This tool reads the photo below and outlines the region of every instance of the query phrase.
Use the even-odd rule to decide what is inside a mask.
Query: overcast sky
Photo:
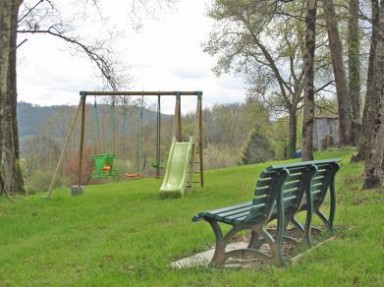
[[[128,67],[127,72],[133,80],[124,88],[132,90],[173,90],[203,90],[203,103],[205,107],[210,107],[216,103],[239,102],[244,101],[245,91],[242,79],[227,75],[217,78],[211,70],[215,63],[215,59],[202,52],[201,43],[207,40],[212,23],[205,15],[207,1],[181,0],[173,10],[161,13],[157,19],[147,19],[143,21],[143,28],[138,32],[134,32],[129,28],[132,23],[129,16],[129,7],[126,0],[109,0],[102,3],[109,3],[103,7],[103,15],[106,23],[105,27],[95,25],[95,19],[82,20],[82,30],[89,35],[103,35],[102,29],[111,29],[115,26],[122,30],[118,39],[114,44],[118,55],[124,65]],[[39,105],[78,104],[80,90],[98,90],[102,88],[102,83],[97,74],[95,66],[84,57],[74,54],[62,41],[45,36],[29,35],[19,35],[19,42],[25,39],[29,40],[19,48],[18,78],[19,100]],[[70,14],[73,7],[65,0],[57,0],[58,5],[64,16]],[[186,100],[183,107],[184,112],[194,110],[194,105]],[[162,105],[165,112],[173,112],[173,104],[166,102]]]

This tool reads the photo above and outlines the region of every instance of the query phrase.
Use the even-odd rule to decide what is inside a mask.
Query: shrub
[[[25,183],[27,192],[29,194],[33,194],[37,192],[47,192],[52,179],[54,171],[52,170],[37,170],[33,172],[33,173],[30,177],[26,179]],[[60,175],[58,175],[54,185],[53,188],[57,188],[63,185],[65,181]]]
[[[214,169],[232,166],[237,165],[238,159],[238,153],[229,146],[225,144],[217,143],[215,144],[210,142],[204,150],[204,165],[206,169]]]
[[[241,161],[244,164],[250,164],[255,163],[264,162],[273,158],[274,156],[274,152],[269,141],[265,136],[261,134],[256,131],[252,131],[249,136],[249,138],[245,147],[242,154]]]
[[[71,185],[78,184],[79,174],[79,153],[75,153],[75,154],[70,155],[67,157],[68,159],[64,166],[65,172],[68,177],[70,186]],[[84,185],[85,185],[89,183],[91,179],[91,173],[94,167],[92,162],[91,155],[91,149],[90,147],[86,147],[83,151],[82,170],[81,178],[82,182],[79,184]]]

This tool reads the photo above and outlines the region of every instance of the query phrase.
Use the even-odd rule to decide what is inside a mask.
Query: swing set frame
[[[195,163],[198,163],[199,167],[196,173],[199,173],[199,182],[201,187],[204,187],[204,177],[202,143],[202,91],[80,91],[80,102],[70,125],[59,160],[47,192],[47,198],[51,198],[53,193],[53,188],[59,171],[63,163],[66,150],[74,131],[79,117],[80,117],[81,126],[80,131],[80,140],[78,168],[78,185],[71,187],[79,194],[79,190],[83,191],[83,186],[81,186],[82,178],[83,158],[85,134],[85,126],[86,102],[87,96],[109,96],[113,97],[118,96],[158,96],[157,128],[156,165],[156,177],[160,178],[160,169],[162,168],[160,164],[160,150],[161,144],[160,140],[161,118],[160,110],[161,96],[176,97],[176,101],[173,125],[173,135],[178,142],[182,141],[181,110],[181,100],[182,96],[186,97],[191,96],[197,97],[197,101],[194,132],[195,146],[194,148],[197,152],[198,157]],[[190,176],[192,180],[192,174]]]

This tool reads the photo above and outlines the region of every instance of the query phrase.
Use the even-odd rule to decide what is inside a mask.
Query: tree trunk
[[[351,128],[352,124],[351,117],[351,106],[345,71],[342,56],[342,48],[338,28],[336,21],[336,15],[333,0],[322,0],[324,13],[325,14],[329,45],[336,85],[336,89],[338,105],[340,132],[340,145],[351,145]]]
[[[5,130],[6,124],[6,117],[5,102],[7,97],[9,81],[8,82],[8,77],[10,61],[10,52],[11,30],[11,11],[12,1],[0,1],[0,194],[7,194],[10,192],[9,185],[9,170],[6,165],[7,155],[9,155],[9,151],[5,147],[6,134]]]
[[[359,17],[359,0],[349,0],[349,10],[348,33],[348,37],[349,79],[349,90],[351,103],[352,113],[352,126],[351,139],[353,144],[355,145],[358,143],[359,133],[361,122],[361,105],[360,88],[361,84],[360,79],[360,44],[359,25],[358,21]]]
[[[303,131],[302,148],[302,160],[313,160],[313,134],[314,112],[315,105],[314,102],[314,58],[315,54],[316,24],[317,4],[317,0],[307,0],[307,13],[305,21],[306,23],[305,48],[304,58],[305,68],[304,91]]]
[[[379,21],[379,5],[378,0],[371,0],[372,10],[372,29],[370,45],[369,59],[368,63],[367,82],[367,88],[364,107],[362,124],[361,131],[359,139],[357,151],[357,155],[352,157],[352,161],[358,161],[365,160],[368,149],[369,140],[371,137],[371,128],[373,121],[374,115],[375,115],[373,106],[374,80],[374,61],[377,42],[377,38]]]
[[[9,197],[15,190],[24,191],[20,168],[18,161],[19,152],[16,115],[16,105],[17,101],[16,96],[16,53],[17,21],[18,11],[21,1],[17,0],[0,1],[0,94],[0,164],[0,194],[5,194]]]
[[[18,131],[17,110],[17,34],[18,20],[19,8],[22,2],[21,0],[14,0],[13,2],[11,26],[11,47],[10,54],[9,77],[9,101],[10,115],[9,119],[12,123],[12,136],[14,151],[14,180],[15,182],[14,191],[20,193],[25,193],[24,182],[20,166],[20,156],[19,135]]]
[[[297,120],[296,109],[291,109],[289,112],[290,116],[289,117],[289,138],[287,154],[287,158],[294,158],[295,150],[296,152],[297,138]]]
[[[373,99],[375,115],[373,119],[371,129],[372,129],[369,150],[366,157],[365,168],[364,189],[375,188],[381,186],[382,182],[383,171],[382,167],[384,155],[384,0],[380,0],[379,19],[376,50],[374,61],[374,66],[373,70],[374,76],[374,84]]]

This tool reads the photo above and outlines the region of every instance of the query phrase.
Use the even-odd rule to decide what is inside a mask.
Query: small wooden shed
[[[339,117],[336,115],[319,115],[315,117],[313,131],[313,145],[314,149],[319,150],[323,150],[329,147],[334,146],[338,146],[340,142],[339,131]]]

